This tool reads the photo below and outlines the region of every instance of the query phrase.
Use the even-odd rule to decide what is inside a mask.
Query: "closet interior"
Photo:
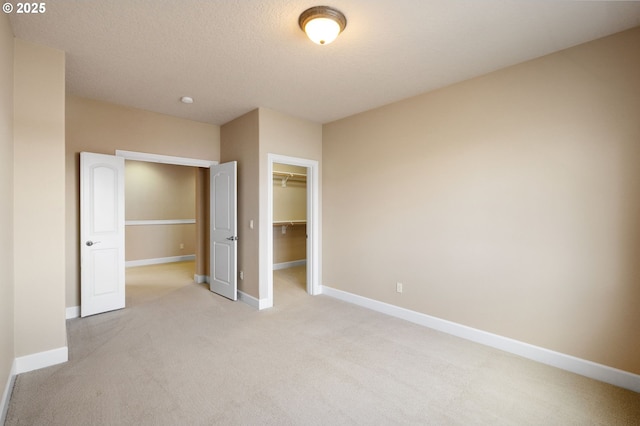
[[[273,249],[274,269],[282,269],[295,266],[306,265],[306,242],[307,232],[306,228],[307,208],[307,169],[304,167],[275,163],[273,174]]]

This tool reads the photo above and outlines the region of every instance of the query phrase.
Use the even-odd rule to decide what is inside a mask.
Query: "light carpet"
[[[275,271],[274,308],[260,312],[241,302],[232,302],[208,291],[207,286],[193,283],[193,263],[185,262],[127,269],[127,309],[67,322],[70,362],[17,376],[10,404],[6,425],[333,425],[345,424],[376,425],[640,425],[640,394],[544,365],[323,296],[308,296],[304,289],[304,267]]]

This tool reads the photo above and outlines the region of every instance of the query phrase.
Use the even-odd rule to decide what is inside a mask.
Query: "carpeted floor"
[[[70,362],[17,376],[7,416],[6,425],[334,425],[344,424],[371,425],[409,424],[432,425],[640,425],[640,394],[582,377],[322,296],[309,297],[305,291],[303,267],[275,271],[274,308],[259,312],[241,302],[232,302],[209,292],[207,286],[192,283],[193,265],[189,262],[127,269],[127,309],[68,322]]]

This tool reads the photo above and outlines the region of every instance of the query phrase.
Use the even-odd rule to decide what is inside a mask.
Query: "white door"
[[[210,290],[232,300],[237,300],[237,216],[237,161],[211,166],[210,172]]]
[[[80,223],[81,287],[81,317],[123,308],[125,304],[124,211],[124,158],[107,155],[82,152],[80,156]]]

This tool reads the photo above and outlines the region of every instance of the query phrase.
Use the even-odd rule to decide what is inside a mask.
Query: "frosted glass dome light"
[[[325,6],[316,6],[306,10],[299,16],[299,26],[315,44],[325,45],[333,42],[346,26],[346,17],[338,10]]]

